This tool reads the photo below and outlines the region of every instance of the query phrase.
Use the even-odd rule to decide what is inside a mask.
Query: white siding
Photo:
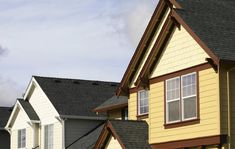
[[[39,133],[39,137],[38,141],[40,145],[41,149],[44,149],[44,126],[50,124],[54,124],[54,148],[59,149],[63,148],[62,145],[63,140],[62,137],[62,124],[56,117],[60,116],[59,115],[53,105],[40,87],[37,83],[34,84],[36,84],[35,88],[32,93],[29,99],[29,101],[32,106],[39,117],[41,122],[40,127]],[[34,79],[33,80],[34,82]]]
[[[12,126],[11,133],[12,133],[11,136],[11,149],[16,149],[18,146],[18,130],[22,129],[26,129],[26,148],[31,148],[35,147],[33,145],[33,127],[28,123],[29,121],[29,119],[25,112],[22,110],[20,110],[17,106],[17,110],[16,112],[17,116]]]

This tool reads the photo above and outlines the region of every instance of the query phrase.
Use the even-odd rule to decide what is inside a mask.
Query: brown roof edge
[[[182,8],[180,4],[175,0],[170,0],[168,1],[178,9],[181,9]]]
[[[98,149],[102,147],[103,144],[104,146],[103,142],[105,142],[106,138],[111,131],[111,135],[112,134],[114,138],[116,138],[123,149],[125,149],[125,147],[121,140],[117,134],[110,121],[108,119],[97,141],[94,147],[94,149]]]
[[[178,23],[182,25],[186,30],[193,38],[204,50],[212,59],[215,64],[218,65],[220,60],[207,46],[197,35],[186,23],[177,13],[173,8],[172,13],[172,17],[174,17]]]
[[[141,39],[129,64],[126,70],[119,86],[117,90],[116,91],[116,95],[119,96],[121,95],[123,89],[124,91],[125,89],[125,87],[128,82],[130,75],[136,71],[134,69],[138,66],[136,66],[138,61],[141,56],[141,54],[143,51],[144,47],[146,47],[146,43],[149,38],[152,31],[153,30],[156,23],[156,22],[160,21],[157,19],[159,18],[162,11],[167,4],[165,1],[166,0],[160,0],[153,14]]]
[[[120,104],[109,106],[108,106],[101,108],[96,108],[92,110],[95,112],[105,112],[111,110],[122,108],[126,107],[127,105],[128,107],[128,103],[122,103],[124,104]]]
[[[168,33],[168,31],[171,25],[171,13],[170,13],[167,18],[167,19],[164,24],[155,43],[153,48],[152,49],[152,50],[149,55],[149,56],[146,61],[135,83],[135,84],[138,88],[143,80],[144,81],[145,78],[144,77],[146,73],[149,69],[154,58],[155,58],[155,54],[164,41],[166,36]]]

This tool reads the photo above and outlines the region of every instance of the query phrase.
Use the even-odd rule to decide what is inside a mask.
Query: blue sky
[[[135,49],[154,10],[157,4],[157,0],[63,0],[0,0],[0,95],[0,106],[9,106],[14,104],[16,98],[21,96],[24,92],[29,82],[32,75],[36,75],[60,77],[112,81],[120,81]]]

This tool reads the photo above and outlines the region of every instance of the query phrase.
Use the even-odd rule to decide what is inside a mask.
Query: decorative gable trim
[[[152,16],[148,25],[139,43],[131,60],[124,75],[118,88],[116,92],[116,95],[120,96],[121,95],[129,95],[128,86],[131,81],[137,70],[137,68],[140,64],[142,60],[148,46],[150,44],[155,32],[153,31],[156,30],[158,28],[161,21],[167,8],[168,8],[169,4],[168,0],[160,0],[154,12],[153,16]]]
[[[106,146],[104,145],[107,145],[108,140],[112,135],[116,140],[117,138],[117,140],[123,149],[125,149],[125,147],[121,140],[117,134],[111,123],[112,122],[107,121],[107,122],[102,131],[95,145],[94,149],[99,149]]]

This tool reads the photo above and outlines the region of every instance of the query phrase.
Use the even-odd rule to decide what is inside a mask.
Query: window
[[[122,115],[122,120],[128,120],[128,108],[124,108],[121,113]]]
[[[138,115],[148,114],[149,109],[148,106],[148,91],[146,90],[140,90],[142,91],[138,91]]]
[[[26,129],[20,129],[22,130],[18,130],[18,148],[25,148],[26,146]]]
[[[44,145],[45,149],[53,149],[53,124],[49,125],[46,125],[44,128],[45,139],[44,137],[45,141],[44,139]]]
[[[197,100],[196,87],[196,72],[178,77],[172,79],[166,80],[166,121],[167,123],[171,123],[189,120],[197,118]]]

